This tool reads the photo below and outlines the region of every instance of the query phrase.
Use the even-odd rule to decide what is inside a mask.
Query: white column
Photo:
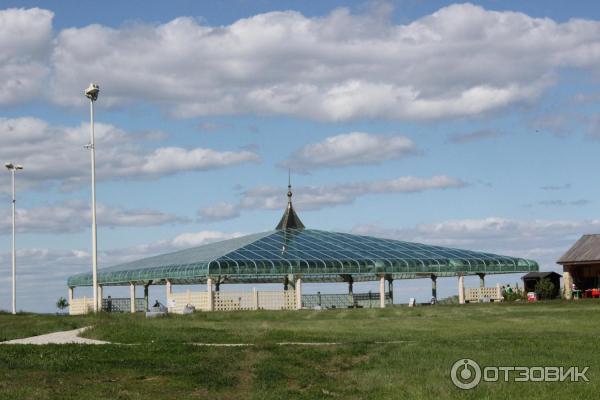
[[[485,287],[485,274],[479,274],[480,282],[480,287],[483,288]]]
[[[135,313],[136,311],[135,303],[136,297],[136,287],[134,283],[130,283],[130,311],[131,313]]]
[[[99,285],[98,284],[97,294],[98,292],[97,302],[98,300],[97,310],[100,311],[101,311],[102,307],[103,291],[103,286]]]
[[[172,286],[171,281],[167,280],[166,283],[166,297],[167,307],[169,303],[171,298],[172,292]]]
[[[95,307],[94,312],[100,311],[97,302],[99,288],[97,282],[97,233],[96,210],[96,191],[95,168],[95,144],[94,121],[94,110],[93,99],[90,99],[90,132],[91,166],[92,188],[92,255],[93,283],[92,288]]]
[[[571,273],[565,268],[563,272],[563,278],[564,294],[564,298],[568,300],[571,300],[573,295],[572,290],[572,285],[573,281]]]
[[[16,167],[13,167],[11,171],[12,179],[12,314],[16,314],[16,259],[15,224],[16,203],[15,192],[15,173]]]
[[[385,278],[386,277],[382,276],[380,278],[379,288],[380,296],[380,308],[385,308]]]
[[[296,309],[298,310],[302,309],[302,281],[300,277],[299,276],[296,280],[295,286],[296,302]]]
[[[465,277],[462,274],[459,278],[459,304],[465,304],[466,302],[465,296],[466,297],[464,281]]]
[[[253,288],[253,301],[254,309],[257,310],[259,309],[259,297],[258,292],[256,288]]]
[[[496,293],[496,299],[501,301],[503,298],[501,290],[500,283],[497,283],[496,286],[497,295]]]
[[[213,286],[213,282],[212,278],[209,277],[207,280],[207,289],[208,307],[208,311],[214,311],[214,305]]]
[[[74,297],[74,289],[73,287],[69,287],[68,290],[68,299],[69,307],[73,301]]]

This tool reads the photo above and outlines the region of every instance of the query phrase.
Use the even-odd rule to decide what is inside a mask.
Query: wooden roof
[[[600,234],[589,234],[587,235],[583,235],[556,263],[560,264],[579,263],[600,262]]]
[[[528,279],[540,279],[547,278],[551,277],[555,275],[559,277],[559,278],[563,276],[555,272],[551,271],[545,271],[543,272],[530,272],[522,277],[523,280]]]

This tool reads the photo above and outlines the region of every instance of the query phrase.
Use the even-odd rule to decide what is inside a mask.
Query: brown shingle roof
[[[557,262],[558,264],[573,263],[580,263],[596,261],[600,263],[600,234],[587,234],[589,235],[584,235],[560,258]]]

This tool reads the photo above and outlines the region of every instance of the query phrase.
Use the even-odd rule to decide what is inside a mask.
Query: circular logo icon
[[[474,361],[470,359],[460,359],[453,364],[451,371],[451,380],[456,387],[466,390],[471,389],[477,386],[481,380],[481,370],[478,364]]]

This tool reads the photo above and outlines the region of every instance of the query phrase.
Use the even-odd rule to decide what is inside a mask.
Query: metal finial
[[[287,197],[288,195],[288,200],[291,201],[292,194],[291,187],[291,169],[288,169],[288,190]]]

